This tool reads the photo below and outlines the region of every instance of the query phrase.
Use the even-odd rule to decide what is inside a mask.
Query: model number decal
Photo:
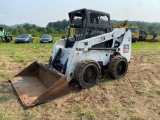
[[[123,49],[123,53],[128,53],[129,51],[129,44],[124,44]]]
[[[76,48],[76,51],[84,51],[84,48]]]

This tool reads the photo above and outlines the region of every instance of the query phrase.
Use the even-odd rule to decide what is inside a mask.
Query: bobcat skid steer
[[[128,69],[128,62],[130,62],[131,50],[131,34],[130,30],[125,28],[121,28],[112,30],[110,23],[110,16],[109,14],[97,11],[85,9],[81,9],[69,13],[70,23],[70,28],[75,29],[75,35],[71,37],[68,34],[68,37],[64,39],[58,40],[53,47],[53,53],[49,61],[49,65],[45,65],[36,61],[30,65],[11,79],[11,81],[20,99],[25,106],[28,107],[43,103],[62,96],[69,93],[68,83],[74,79],[78,85],[83,88],[88,88],[98,83],[101,76],[101,69],[107,68],[111,78],[116,79],[122,78],[126,73]]]

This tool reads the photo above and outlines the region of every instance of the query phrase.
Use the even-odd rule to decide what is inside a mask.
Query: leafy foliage
[[[32,34],[33,36],[37,36],[37,37],[42,35],[43,34],[51,34],[53,36],[63,36],[65,31],[65,28],[70,25],[69,24],[70,21],[65,19],[64,20],[55,22],[50,22],[45,26],[47,27],[40,27],[35,25],[25,24],[23,26],[19,26],[15,28],[9,28],[6,26],[2,26],[4,27],[6,31],[11,31],[13,35],[14,36],[18,36],[19,34],[26,33]],[[160,23],[154,22],[156,23],[150,23],[142,21],[128,21],[128,25],[132,24],[133,25],[137,25],[140,29],[145,31],[149,34],[151,35],[155,34],[160,35]],[[117,24],[121,22],[122,21],[111,20],[111,24],[114,25],[112,24]]]

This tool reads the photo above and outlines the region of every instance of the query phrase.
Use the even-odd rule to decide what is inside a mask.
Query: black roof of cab
[[[109,17],[110,19],[110,14],[103,12],[95,10],[94,10],[83,8],[84,9],[80,9],[73,11],[69,12],[69,18],[71,15],[72,14],[76,13],[78,16],[78,12],[86,12],[84,13],[92,12],[98,14],[104,15]]]

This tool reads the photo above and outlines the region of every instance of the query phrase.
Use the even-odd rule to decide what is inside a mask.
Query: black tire
[[[139,40],[137,38],[132,38],[132,43],[135,43]]]
[[[119,79],[123,77],[124,77],[127,72],[128,68],[128,63],[126,59],[124,57],[120,56],[116,56],[112,58],[108,65],[108,68],[109,76],[114,79]]]
[[[1,36],[0,39],[0,43],[4,42],[3,41]]]
[[[6,38],[6,42],[10,42],[12,39],[12,37],[8,36],[10,37]]]
[[[80,87],[85,88],[89,88],[93,86],[98,83],[101,76],[101,69],[99,65],[96,61],[90,60],[84,60],[86,61],[81,61],[76,67],[74,74],[74,78],[76,82]]]

